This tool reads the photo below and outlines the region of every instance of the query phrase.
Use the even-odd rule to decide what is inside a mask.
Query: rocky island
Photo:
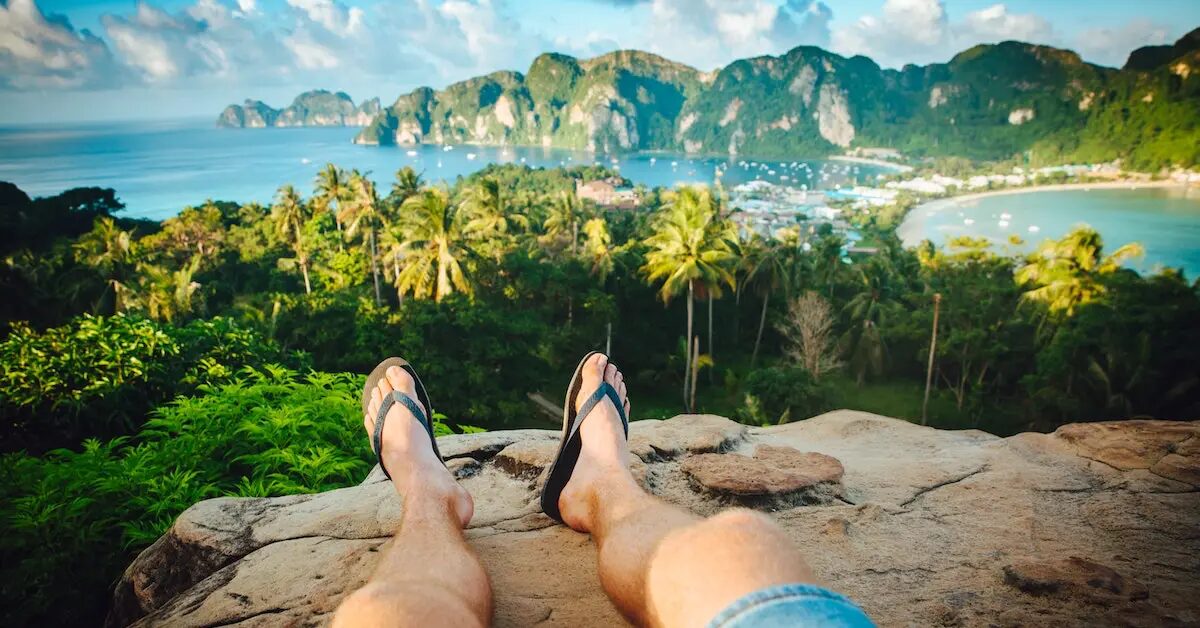
[[[791,424],[755,429],[712,415],[686,415],[663,421],[636,421],[631,426],[634,471],[648,491],[704,515],[738,504],[771,512],[806,554],[819,578],[858,601],[880,626],[1195,625],[1200,619],[1195,603],[1200,587],[1200,425],[1168,421],[1127,421],[1065,425],[1052,434],[1026,433],[1003,439],[977,430],[945,431],[861,412],[837,411]],[[318,626],[327,624],[342,597],[364,583],[400,520],[400,501],[377,468],[358,486],[317,494],[270,498],[221,498],[200,502],[183,513],[171,529],[131,564],[117,586],[109,625],[169,626],[264,625]],[[445,436],[438,443],[449,465],[475,499],[476,511],[466,536],[488,567],[496,597],[497,626],[609,626],[623,623],[601,590],[595,571],[595,550],[587,537],[555,524],[538,510],[537,496],[559,434],[542,429]]]
[[[250,128],[316,126],[366,126],[380,111],[380,102],[378,98],[369,99],[356,106],[350,96],[342,91],[334,93],[324,90],[314,90],[299,94],[290,105],[282,110],[272,108],[259,100],[247,100],[241,105],[228,105],[217,119],[217,126],[223,128]]]
[[[784,158],[817,157],[856,148],[884,146],[914,156],[951,155],[977,159],[1003,159],[1026,151],[1061,161],[1103,162],[1121,158],[1132,164],[1157,164],[1177,146],[1200,143],[1200,127],[1161,122],[1195,119],[1194,105],[1200,94],[1200,28],[1172,45],[1137,49],[1120,70],[1084,62],[1074,51],[1013,41],[975,46],[942,63],[886,70],[865,56],[844,57],[817,47],[799,46],[784,54],[737,60],[710,73],[649,53],[627,49],[584,60],[553,52],[538,56],[526,72],[498,71],[440,88],[419,87],[382,109],[372,100],[355,109],[346,95],[311,91],[278,115],[257,100],[228,108],[218,123],[223,126],[287,126],[301,123],[364,125],[353,141],[362,144],[445,144],[528,145],[606,152],[658,150]],[[321,109],[300,102],[315,100],[321,94]],[[311,110],[339,112],[322,115]]]

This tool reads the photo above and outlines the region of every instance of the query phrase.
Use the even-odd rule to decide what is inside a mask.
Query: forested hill
[[[947,63],[887,70],[864,56],[846,58],[816,47],[798,47],[783,55],[738,60],[710,74],[648,53],[625,50],[582,61],[559,53],[539,56],[525,75],[505,70],[435,90],[423,87],[401,96],[356,137],[357,142],[372,144],[432,142],[541,145],[604,151],[666,149],[702,153],[786,157],[823,155],[858,146],[893,147],[914,156],[951,155],[993,160],[1024,153],[1035,163],[1069,160],[1104,161],[1123,157],[1129,166],[1144,169],[1200,163],[1200,61],[1196,30],[1175,45],[1135,51],[1128,68],[1119,70],[1088,64],[1072,51],[1016,42],[977,46],[959,53]]]

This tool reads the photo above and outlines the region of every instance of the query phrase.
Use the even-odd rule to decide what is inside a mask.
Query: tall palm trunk
[[[755,366],[759,352],[762,337],[765,325],[765,320],[768,309],[768,305],[770,293],[769,288],[764,292],[763,299],[763,303],[756,338],[752,354],[751,369]]]
[[[376,242],[374,225],[372,226],[368,235],[370,247],[371,265],[374,287],[375,304],[378,306],[382,304]]]
[[[712,291],[710,291],[708,297],[708,322],[709,354],[711,358],[715,353],[715,347],[713,327],[713,298]],[[710,385],[713,381],[715,368],[710,368],[709,375]]]
[[[922,410],[922,415],[921,424],[926,426],[927,418],[927,410],[930,394],[937,339],[938,321],[941,297],[940,293],[935,293],[933,298],[934,304],[934,313],[932,326],[931,339],[927,369],[927,375]]]
[[[303,276],[306,294],[311,294],[311,286],[308,268],[308,261],[302,245],[300,225],[297,222],[294,227],[296,237],[297,253]]]
[[[694,291],[693,282],[689,280],[686,314],[686,335],[685,349],[686,353],[684,386],[683,390],[684,404],[685,410],[691,412],[691,407],[689,402],[691,389],[692,357],[693,315],[694,306],[693,291]]]
[[[393,266],[396,279],[398,304],[402,306],[404,302],[404,294],[401,288],[400,279],[399,281],[400,275],[399,252],[393,255]]]

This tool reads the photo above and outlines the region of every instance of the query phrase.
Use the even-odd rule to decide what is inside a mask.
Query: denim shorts
[[[874,624],[865,613],[844,596],[818,586],[809,584],[786,584],[759,590],[742,597],[727,607],[708,624],[708,628],[751,628],[804,627],[873,628]]]

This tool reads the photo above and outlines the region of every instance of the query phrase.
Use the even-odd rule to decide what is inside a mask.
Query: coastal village
[[[728,204],[733,210],[732,218],[745,234],[754,233],[764,237],[779,237],[784,230],[793,231],[807,249],[812,236],[830,233],[843,237],[846,256],[875,252],[856,227],[878,214],[889,213],[902,218],[905,211],[919,203],[944,198],[1029,187],[1066,186],[1088,189],[1095,187],[1169,185],[1200,188],[1200,172],[1180,169],[1158,177],[1123,170],[1119,162],[1096,164],[1074,164],[1036,168],[1012,167],[1011,172],[952,176],[897,163],[904,157],[892,149],[859,149],[853,153],[822,162],[775,162],[741,161],[715,167],[714,182],[718,184],[729,169],[739,168],[755,178],[726,188]],[[579,198],[609,209],[634,210],[642,204],[639,191],[617,176],[585,183],[577,182],[576,191]],[[1003,213],[995,217],[1000,228],[1009,228],[1010,214]],[[860,173],[860,164],[885,169],[878,174]],[[1023,231],[1031,237],[1040,232],[1038,224],[1023,225]],[[963,216],[964,227],[970,227],[976,219]],[[831,179],[844,182],[828,185]]]

